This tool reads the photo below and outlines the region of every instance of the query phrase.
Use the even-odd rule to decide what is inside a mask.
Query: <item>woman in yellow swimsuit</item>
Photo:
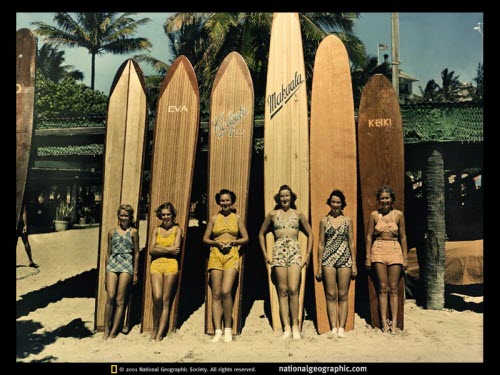
[[[174,222],[177,214],[175,209],[171,202],[166,202],[158,207],[155,212],[158,218],[162,221],[161,225],[155,228],[152,235],[153,241],[150,243],[149,252],[151,256],[150,275],[151,279],[153,303],[153,330],[150,337],[150,340],[161,341],[168,322],[170,312],[171,294],[173,287],[177,281],[178,271],[178,262],[177,258],[179,254],[182,236],[182,229]]]
[[[247,244],[249,239],[247,230],[240,216],[236,214],[232,206],[236,200],[236,196],[233,192],[223,188],[215,197],[217,203],[221,208],[219,213],[210,218],[202,241],[211,247],[207,270],[210,274],[210,279],[212,295],[212,313],[215,330],[215,335],[211,342],[218,342],[222,335],[222,317],[224,317],[224,342],[232,342],[232,320],[233,300],[232,291],[234,282],[239,271],[239,250],[241,246]]]
[[[396,198],[394,191],[390,186],[382,186],[378,191],[376,195],[378,201],[381,207],[379,210],[373,211],[370,215],[366,240],[366,258],[365,267],[369,269],[373,266],[377,275],[379,292],[378,296],[382,328],[385,333],[390,331],[395,334],[397,327],[398,303],[398,286],[400,275],[403,269],[407,269],[407,245],[404,214],[399,210],[395,210],[392,206]],[[389,292],[389,302],[392,320],[387,320],[388,300],[387,295]]]

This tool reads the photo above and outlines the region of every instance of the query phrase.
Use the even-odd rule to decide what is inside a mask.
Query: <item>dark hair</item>
[[[221,189],[220,192],[215,195],[215,199],[217,204],[220,205],[220,197],[225,194],[226,194],[230,195],[232,203],[234,204],[236,200],[236,196],[235,193],[227,189]]]
[[[156,209],[155,212],[158,219],[161,219],[161,211],[165,209],[168,209],[172,215],[172,221],[175,222],[175,219],[177,215],[177,212],[175,208],[172,203],[168,202],[165,202]]]
[[[387,185],[383,185],[385,186],[380,187],[376,194],[377,201],[379,201],[382,193],[389,193],[393,203],[396,199],[395,193],[393,189],[389,186]]]
[[[132,206],[128,204],[122,204],[118,207],[117,211],[117,215],[118,217],[120,215],[120,211],[123,210],[127,212],[129,216],[129,224],[130,226],[134,226],[135,225],[134,214],[134,210]]]
[[[274,209],[278,209],[281,207],[280,198],[280,192],[283,190],[289,190],[291,194],[291,199],[290,206],[292,209],[296,209],[296,207],[295,202],[297,198],[297,194],[293,192],[291,188],[286,184],[279,187],[278,193],[274,195],[274,199],[276,203]]]
[[[236,196],[234,192],[227,189],[221,189],[215,196],[215,198],[217,205],[220,205],[220,198],[221,196],[226,194],[230,196],[232,204],[234,204],[236,200]],[[231,210],[232,212],[236,212],[236,209],[232,208]]]
[[[336,189],[334,189],[331,193],[329,197],[326,202],[328,206],[329,205],[331,204],[331,199],[333,196],[337,196],[341,201],[341,209],[343,209],[347,206],[344,193],[340,190]]]

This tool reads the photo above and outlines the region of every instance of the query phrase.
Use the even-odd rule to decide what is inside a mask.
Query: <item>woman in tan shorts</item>
[[[392,205],[396,198],[394,191],[390,186],[382,186],[376,194],[377,200],[381,206],[379,210],[373,211],[370,215],[366,240],[366,259],[365,266],[369,269],[373,266],[377,275],[379,295],[378,295],[382,329],[383,332],[396,332],[397,326],[398,304],[398,285],[401,272],[408,267],[407,260],[407,245],[404,214],[401,211],[393,208]],[[389,293],[389,302],[391,313],[391,320],[387,319],[388,301],[387,294]]]

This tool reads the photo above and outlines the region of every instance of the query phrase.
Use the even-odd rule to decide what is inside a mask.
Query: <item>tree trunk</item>
[[[426,299],[426,308],[433,309],[442,309],[444,305],[445,286],[444,282],[445,268],[445,196],[444,163],[440,151],[434,150],[427,160],[425,175],[425,186],[424,191],[426,202],[427,218],[426,222],[425,245],[425,262],[423,279]]]
[[[96,54],[92,53],[91,58],[91,89],[94,90],[95,84],[95,58]]]

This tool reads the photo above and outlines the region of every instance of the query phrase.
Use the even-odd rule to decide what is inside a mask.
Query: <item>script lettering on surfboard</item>
[[[169,105],[168,108],[168,112],[174,112],[178,113],[179,112],[188,112],[188,110],[186,106],[184,105],[179,106],[173,105]]]
[[[295,71],[295,76],[286,86],[282,84],[280,91],[276,91],[269,95],[267,98],[270,114],[270,119],[272,119],[283,107],[295,93],[298,89],[303,83],[303,79],[302,75]]]
[[[388,127],[392,126],[392,119],[388,118],[381,118],[377,119],[368,119],[368,126],[371,127]]]
[[[240,137],[245,135],[245,129],[235,127],[239,124],[241,125],[242,120],[247,116],[247,108],[242,105],[239,111],[235,113],[229,113],[225,120],[225,113],[221,113],[216,119],[214,126],[214,131],[218,139],[226,135],[229,137]]]

